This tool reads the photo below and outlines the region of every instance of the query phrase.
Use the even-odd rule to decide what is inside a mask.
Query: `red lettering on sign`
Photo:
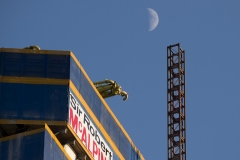
[[[81,138],[82,142],[86,143],[84,144],[87,145],[87,141],[86,132],[86,128],[84,126],[82,136]]]
[[[79,131],[81,134],[82,130],[81,127],[82,129],[82,124],[79,120]]]
[[[101,153],[101,160],[106,160],[106,158],[102,152]]]
[[[74,131],[75,129],[75,133],[77,133],[78,127],[78,116],[76,115],[73,116],[73,111],[71,107],[70,110],[70,116],[69,120],[71,125],[73,129]]]
[[[89,152],[93,155],[92,151],[90,149],[90,143],[91,139],[90,138],[90,134],[88,132],[88,145],[87,145]]]
[[[95,141],[93,141],[93,158],[94,156],[94,155],[98,155],[98,150],[99,150]]]

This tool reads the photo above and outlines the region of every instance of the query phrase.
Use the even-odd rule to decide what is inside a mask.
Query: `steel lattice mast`
[[[186,108],[185,101],[186,103],[185,96],[185,59],[185,51],[181,48],[179,43],[177,44],[171,45],[167,47],[167,111],[168,117],[167,115],[168,122],[167,126],[168,130],[168,160],[186,160]]]

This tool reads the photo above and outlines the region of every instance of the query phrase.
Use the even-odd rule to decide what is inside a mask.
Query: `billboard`
[[[88,150],[96,160],[113,160],[113,152],[111,148],[109,146],[107,142],[101,135],[101,133],[90,118],[90,117],[84,110],[79,101],[70,90],[69,99],[69,117],[68,121],[70,125],[74,131],[86,147]]]

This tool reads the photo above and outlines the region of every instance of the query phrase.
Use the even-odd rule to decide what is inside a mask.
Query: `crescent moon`
[[[158,15],[153,9],[149,8],[147,8],[149,17],[149,31],[150,31],[154,30],[157,26],[159,21]]]

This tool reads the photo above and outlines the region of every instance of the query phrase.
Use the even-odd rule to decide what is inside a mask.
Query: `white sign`
[[[99,160],[112,160],[113,158],[113,153],[112,151],[104,139],[103,139],[98,130],[83,109],[78,101],[70,91],[70,96],[69,115],[69,119],[68,121],[70,125],[80,139],[87,148],[94,158],[94,159]]]

